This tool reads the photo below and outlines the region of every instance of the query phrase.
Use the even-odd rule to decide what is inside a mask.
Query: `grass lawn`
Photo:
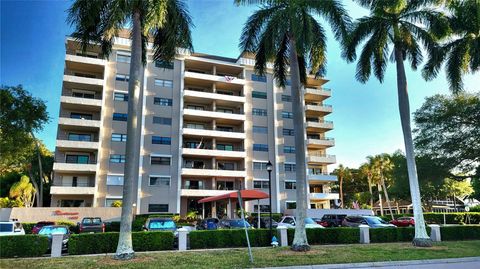
[[[320,264],[348,263],[361,262],[407,260],[450,258],[480,256],[480,241],[454,241],[437,243],[431,248],[415,248],[409,243],[390,243],[363,245],[330,245],[313,246],[311,251],[306,253],[295,253],[286,248],[257,248],[253,250],[254,264],[249,263],[247,249],[215,250],[204,251],[172,252],[138,253],[135,260],[124,262],[115,261],[110,256],[75,256],[52,259],[45,258],[35,259],[6,259],[0,260],[0,268],[26,268],[30,269],[39,268],[113,268],[121,267],[126,268],[193,268],[197,269],[204,268],[236,268]]]

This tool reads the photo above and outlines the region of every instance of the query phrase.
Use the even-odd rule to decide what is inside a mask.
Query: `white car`
[[[278,226],[284,226],[288,228],[295,228],[296,224],[296,222],[295,217],[291,216],[284,216],[278,224]],[[326,228],[321,225],[317,224],[312,218],[305,218],[305,227],[308,228]]]
[[[15,235],[25,235],[25,232],[23,228],[21,223],[16,221],[7,221],[5,222],[0,222],[0,236]]]

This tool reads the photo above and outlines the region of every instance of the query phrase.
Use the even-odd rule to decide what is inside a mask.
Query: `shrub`
[[[466,240],[479,240],[480,238],[480,225],[471,225],[467,226],[444,226],[440,227],[441,231],[441,240],[443,241]]]
[[[391,228],[375,228],[369,230],[370,236],[370,240],[372,243],[393,242],[405,242],[412,241],[414,237],[415,233],[415,227],[401,227],[395,228]],[[431,228],[427,227],[427,233],[430,234],[430,229]]]
[[[226,229],[222,230],[209,230],[193,231],[189,233],[190,247],[192,249],[217,248],[238,247],[243,247],[247,246],[247,243],[244,229]],[[251,246],[256,247],[265,246],[269,246],[271,242],[269,238],[269,229],[249,229],[248,232]],[[274,230],[274,235],[276,235],[276,231]]]
[[[34,222],[24,222],[26,223],[21,223],[24,229],[26,235],[27,234],[32,234],[32,228],[37,224]]]
[[[445,218],[446,224],[480,224],[480,212],[456,212],[452,213],[424,213],[424,218],[427,223],[444,224],[444,216]],[[393,216],[396,219],[400,217],[407,216],[414,216],[411,214],[398,214]],[[391,220],[390,215],[381,217],[381,218],[387,221]]]
[[[476,206],[470,207],[470,212],[480,212],[480,205],[478,205]]]
[[[36,257],[41,256],[46,253],[49,247],[49,243],[48,238],[44,236],[34,235],[17,235],[13,236],[0,236],[0,258],[25,257]]]
[[[104,253],[112,253],[116,251],[119,233],[109,232],[104,233],[84,234],[72,235],[69,240],[68,247],[69,254],[74,255]],[[172,232],[133,232],[132,237],[133,249],[136,251],[146,251],[169,250],[173,249],[174,240],[174,236]]]
[[[355,228],[341,227],[340,228],[314,229],[306,229],[308,243],[313,245],[322,244],[350,244],[359,243],[359,239],[360,235],[359,233],[359,229]],[[291,245],[293,241],[295,229],[288,229],[287,233],[289,245]]]
[[[272,213],[272,219],[278,222],[279,221],[280,221],[283,215],[284,214],[278,213]],[[248,219],[257,219],[258,217],[258,213],[254,212],[250,212],[252,213],[248,213],[249,215]],[[269,217],[269,213],[260,213],[260,217],[264,217],[268,218]]]
[[[118,221],[114,221],[110,222],[106,222],[105,225],[105,232],[119,232],[120,230],[120,222]]]

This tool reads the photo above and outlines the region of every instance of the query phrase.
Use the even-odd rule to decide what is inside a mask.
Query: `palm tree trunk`
[[[132,236],[131,231],[133,218],[134,188],[134,180],[138,179],[138,171],[140,140],[140,133],[136,131],[140,130],[139,121],[141,110],[140,98],[141,92],[142,58],[141,26],[140,15],[139,10],[134,10],[132,18],[132,34],[131,57],[128,91],[128,112],[126,149],[122,206],[121,221],[119,239],[116,252],[114,258],[125,260],[134,258],[134,252],[132,244]]]
[[[307,169],[306,164],[306,155],[305,122],[304,99],[303,92],[301,86],[299,69],[297,52],[296,51],[296,42],[292,36],[290,39],[290,69],[291,81],[292,103],[293,118],[295,133],[295,144],[296,152],[295,156],[296,164],[296,221],[295,232],[292,246],[292,250],[297,251],[307,251],[311,248],[308,243],[305,227],[305,222],[307,206],[307,188],[306,173]]]
[[[368,186],[370,194],[370,206],[373,211],[373,204],[374,206],[373,199],[373,194],[372,183],[370,177],[368,177]]]
[[[36,191],[37,192],[41,191],[40,190],[37,183],[34,179],[31,167],[30,168],[29,170],[28,168],[29,175],[33,185]],[[36,195],[35,197],[37,204],[37,208],[40,203],[40,200],[38,195]]]
[[[341,206],[342,210],[344,208],[344,204],[343,191],[343,177],[340,177],[339,184],[339,190],[340,194]]]
[[[415,236],[412,243],[416,246],[431,247],[433,243],[427,233],[423,213],[420,193],[416,167],[414,149],[411,129],[410,120],[410,111],[407,87],[407,83],[404,65],[403,54],[401,49],[395,46],[394,50],[396,63],[397,75],[398,102],[405,147],[409,181],[412,202],[415,222]]]
[[[387,203],[390,213],[392,221],[394,218],[391,205],[389,198],[387,189],[386,188],[385,181],[383,177],[382,175],[382,185],[384,193]]]
[[[377,184],[378,195],[379,199],[379,204],[381,216],[384,216],[383,204],[382,202],[381,189],[380,184]]]
[[[43,207],[43,169],[42,165],[40,149],[37,141],[33,133],[34,132],[30,132],[35,144],[38,161],[39,171],[40,187],[39,192],[37,196],[37,207]],[[36,179],[32,178],[32,182],[36,181],[34,180]]]

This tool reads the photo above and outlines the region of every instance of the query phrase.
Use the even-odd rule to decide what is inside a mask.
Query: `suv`
[[[101,218],[97,217],[86,217],[82,219],[82,220],[78,225],[79,230],[78,228],[79,233],[90,233],[101,232],[105,232],[105,223],[103,223]]]
[[[321,220],[322,224],[326,224],[323,226],[327,227],[338,227],[342,226],[342,222],[344,218],[348,215],[342,214],[343,215],[331,214],[324,214]]]
[[[291,216],[285,216],[278,222],[278,226],[283,226],[289,228],[295,228],[296,224],[296,222],[295,217]],[[318,224],[311,218],[305,218],[305,228],[324,228],[322,225]]]
[[[253,228],[246,220],[238,219],[223,219],[222,221],[221,219],[218,228],[221,229],[244,229],[246,225],[247,230]]]
[[[205,218],[207,219],[203,219],[198,225],[197,223],[197,230],[216,230],[218,227],[219,223],[219,219],[215,218]]]
[[[349,227],[357,227],[361,225],[367,225],[371,228],[397,227],[396,226],[385,221],[378,217],[374,216],[346,216],[342,223],[342,226]]]
[[[25,232],[21,223],[17,221],[8,221],[4,222],[0,222],[0,236],[9,235],[25,235]]]

